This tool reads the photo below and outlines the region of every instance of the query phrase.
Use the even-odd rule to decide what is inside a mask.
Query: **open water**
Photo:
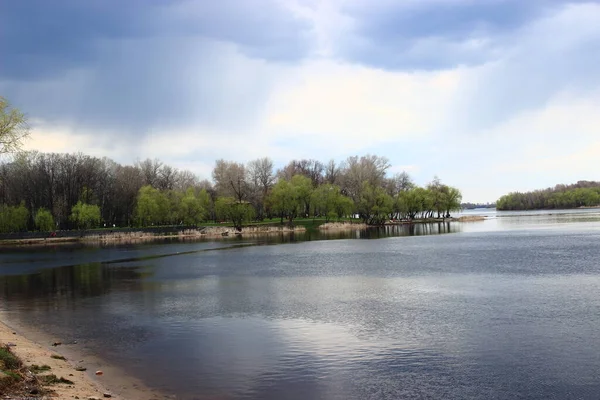
[[[185,399],[600,399],[600,212],[596,210],[502,213],[491,210],[477,210],[469,213],[489,216],[485,222],[439,224],[324,235],[314,233],[266,239],[159,243],[100,247],[64,246],[0,250],[0,309],[12,319],[68,340],[77,340],[108,361],[119,365],[151,386]]]

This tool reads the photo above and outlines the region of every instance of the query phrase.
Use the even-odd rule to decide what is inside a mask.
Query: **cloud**
[[[492,0],[488,1],[466,0],[385,1],[375,3],[362,1],[349,1],[341,11],[353,21],[338,48],[338,56],[359,63],[380,68],[407,70],[421,69],[432,70],[482,64],[498,59],[515,44],[516,33],[531,23],[552,13],[564,6],[568,2],[536,0],[525,1],[515,0]]]
[[[308,49],[307,24],[290,13],[276,0],[247,0],[243,2],[224,0],[217,2],[198,0],[149,1],[135,0],[124,2],[117,0],[58,0],[50,2],[43,0],[24,0],[16,2],[3,2],[0,6],[0,34],[4,56],[11,59],[0,71],[1,78],[36,79],[58,76],[73,68],[83,68],[107,59],[108,54],[103,51],[115,41],[170,38],[196,38],[236,44],[245,54],[271,60],[292,60],[304,57]],[[113,55],[127,58],[126,53]]]
[[[405,165],[420,185],[437,176],[462,189],[466,201],[492,201],[505,192],[594,178],[593,161],[597,154],[595,110],[600,106],[600,3],[582,2],[492,0],[484,2],[466,0],[384,1],[375,3],[356,0],[319,2],[311,0],[224,2],[183,1],[143,3],[132,1],[116,14],[114,2],[64,2],[52,11],[44,1],[38,11],[48,14],[32,15],[33,32],[23,32],[25,16],[34,2],[1,3],[0,45],[10,55],[0,67],[0,92],[34,119],[34,136],[28,147],[49,151],[82,151],[128,163],[138,158],[157,157],[179,168],[191,168],[207,179],[216,158],[245,161],[264,156],[272,157],[278,166],[296,158],[335,159],[339,161],[351,155],[370,153],[388,157],[398,173]],[[5,33],[24,35],[22,42],[7,43]],[[555,162],[566,164],[563,169],[551,167]]]

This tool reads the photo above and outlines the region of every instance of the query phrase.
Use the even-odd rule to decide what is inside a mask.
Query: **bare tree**
[[[351,156],[342,164],[340,174],[341,186],[344,193],[352,198],[356,202],[358,202],[364,181],[373,187],[383,186],[383,183],[387,169],[391,166],[387,158],[374,155],[367,155],[359,158],[358,156]]]
[[[249,162],[247,167],[248,177],[250,181],[254,185],[261,188],[265,193],[273,184],[275,178],[273,172],[273,161],[266,157],[264,158],[260,158]]]
[[[158,184],[160,170],[163,165],[164,164],[157,159],[152,160],[148,158],[148,159],[141,161],[137,161],[136,165],[141,171],[144,178],[144,185],[150,185],[154,187]]]
[[[245,201],[248,195],[248,185],[246,179],[246,170],[244,164],[233,162],[229,162],[221,159],[217,160],[212,174],[217,192],[220,196],[228,197],[232,197],[237,201]]]
[[[406,191],[414,187],[414,184],[408,173],[404,172],[394,174],[392,177],[385,180],[385,188],[387,193],[392,197],[403,191]]]
[[[162,165],[162,166],[158,171],[158,175],[156,181],[156,187],[160,190],[173,190],[176,183],[177,178],[178,170],[170,166],[166,165]]]
[[[330,160],[325,168],[324,177],[325,182],[331,184],[336,184],[339,178],[340,172],[339,168],[336,165],[334,159]]]
[[[3,97],[0,96],[0,155],[17,151],[21,149],[23,142],[30,134],[30,129],[25,115],[17,109],[12,107],[8,101]]]
[[[325,167],[320,161],[314,160],[300,159],[302,160],[292,160],[278,172],[278,177],[281,179],[291,180],[294,175],[303,175],[310,179],[314,188],[322,183],[323,183],[323,174]]]
[[[247,175],[249,187],[249,199],[256,211],[256,215],[259,220],[263,219],[267,213],[265,201],[268,193],[274,182],[273,165],[273,161],[267,157],[250,161],[247,166]]]
[[[182,170],[177,173],[175,178],[174,189],[182,192],[189,188],[198,186],[199,181],[197,176],[192,172],[188,170]]]

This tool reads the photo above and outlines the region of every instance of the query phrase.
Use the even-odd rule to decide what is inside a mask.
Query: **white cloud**
[[[331,58],[332,45],[352,24],[340,14],[338,1],[310,3],[300,0],[288,6],[316,24],[313,33],[318,46],[314,57],[297,64],[269,62],[248,57],[227,43],[187,40],[165,55],[180,59],[167,62],[167,76],[154,83],[149,75],[139,79],[149,85],[168,85],[171,79],[177,80],[167,100],[182,95],[186,113],[153,116],[143,135],[131,133],[128,126],[108,130],[73,119],[56,125],[43,121],[37,124],[28,147],[46,151],[80,151],[129,163],[137,158],[156,157],[179,168],[189,168],[208,178],[215,159],[222,158],[244,161],[268,155],[280,165],[294,158],[341,159],[354,154],[374,153],[390,158],[393,172],[408,170],[421,185],[437,174],[446,182],[462,189],[466,201],[494,201],[499,195],[514,190],[526,190],[584,179],[600,179],[596,174],[600,148],[597,137],[600,130],[600,73],[597,66],[600,42],[600,4],[570,5],[519,30],[502,45],[505,52],[488,64],[435,71],[393,71],[356,65]],[[104,82],[107,75],[91,84],[87,81],[104,72],[98,71],[72,71],[61,80],[21,84],[21,88],[49,103],[57,102],[56,110],[76,110]],[[149,40],[134,56],[136,68],[157,59],[146,51],[154,45]],[[126,70],[125,77],[135,77],[138,70],[117,64],[109,73]],[[120,52],[132,51],[141,42],[120,43]],[[127,96],[114,84],[102,94],[114,91],[114,96]],[[176,42],[163,41],[158,48],[165,48]],[[153,101],[149,111],[161,113]],[[135,102],[139,95],[119,103]],[[149,94],[161,93],[155,87]]]

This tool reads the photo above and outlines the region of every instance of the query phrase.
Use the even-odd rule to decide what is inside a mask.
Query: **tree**
[[[294,175],[291,180],[291,184],[295,192],[296,200],[298,203],[298,213],[303,215],[301,217],[307,217],[310,211],[310,203],[313,190],[311,179],[305,176],[301,175]]]
[[[144,184],[152,186],[157,187],[160,174],[160,170],[164,164],[157,159],[151,160],[149,158],[143,161],[138,161],[135,166],[141,171],[144,179]]]
[[[198,199],[203,210],[204,210],[206,219],[215,219],[214,214],[214,202],[208,190],[202,188],[198,194]]]
[[[181,199],[179,219],[186,225],[196,225],[207,218],[207,210],[203,207],[201,199],[196,196],[193,188],[189,188]]]
[[[297,215],[299,206],[298,201],[298,197],[294,186],[287,180],[281,178],[274,186],[269,196],[268,201],[274,213],[280,216],[282,223],[284,218],[287,218],[290,224]]]
[[[248,202],[240,202],[231,197],[220,197],[215,203],[215,211],[218,217],[218,218],[232,222],[236,230],[241,231],[244,222],[251,221],[254,217],[254,210]]]
[[[340,180],[343,193],[352,198],[355,203],[359,203],[364,182],[368,182],[371,187],[383,186],[385,175],[387,170],[390,166],[389,162],[387,158],[373,155],[368,155],[360,157],[356,156],[349,157],[342,165],[340,173]]]
[[[264,219],[267,213],[265,201],[268,193],[273,184],[274,179],[273,170],[273,161],[267,157],[250,161],[247,166],[247,178],[249,185],[249,199],[256,211],[257,217],[260,220]]]
[[[19,110],[11,106],[9,102],[3,97],[0,96],[0,154],[12,153],[20,150],[23,144],[23,141],[29,136],[30,131],[26,116]]]
[[[137,222],[139,226],[159,225],[168,222],[170,209],[169,200],[165,194],[149,185],[147,185],[140,188],[137,199],[136,209],[135,213]]]
[[[246,180],[246,170],[243,164],[239,163],[225,161],[221,159],[216,161],[216,163],[212,173],[213,178],[218,195],[225,197],[232,197],[239,202],[246,200],[249,192],[248,184]]]
[[[448,186],[445,186],[446,190],[444,192],[443,205],[445,214],[444,215],[445,218],[450,218],[450,211],[457,211],[461,210],[461,206],[462,196],[461,192],[456,188]]]
[[[387,194],[383,188],[378,186],[372,186],[369,182],[365,181],[362,188],[360,200],[357,207],[360,218],[366,223],[370,225],[382,225],[387,221],[393,209],[393,198]]]
[[[54,219],[50,211],[44,208],[41,208],[36,212],[34,221],[36,226],[38,230],[45,232],[54,231],[55,227]]]
[[[25,231],[27,230],[27,224],[29,217],[29,212],[22,201],[19,206],[9,206],[5,204],[0,205],[0,231],[5,233]]]
[[[96,227],[100,224],[101,216],[99,207],[96,205],[87,204],[80,201],[72,208],[70,219],[74,222],[79,229],[88,229]]]
[[[337,218],[341,218],[352,213],[353,203],[351,199],[341,194],[339,186],[328,184],[323,184],[313,191],[312,199],[313,215],[320,215],[325,216],[327,223],[330,219]]]

